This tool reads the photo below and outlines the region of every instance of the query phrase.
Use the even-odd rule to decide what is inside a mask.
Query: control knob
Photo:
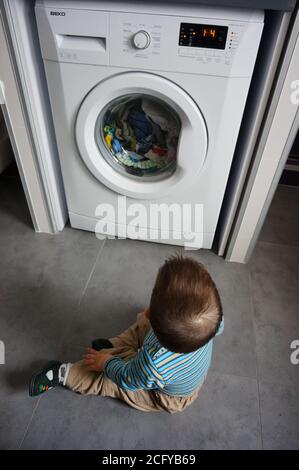
[[[135,48],[140,49],[146,49],[150,45],[151,39],[149,33],[143,30],[139,30],[141,31],[136,32],[133,37],[133,44]]]

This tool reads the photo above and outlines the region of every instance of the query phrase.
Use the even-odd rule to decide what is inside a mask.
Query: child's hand
[[[102,354],[102,353],[91,348],[87,348],[87,354],[83,356],[84,365],[86,366],[87,370],[92,371],[103,371],[106,363],[108,359],[109,359],[114,356],[107,354]]]

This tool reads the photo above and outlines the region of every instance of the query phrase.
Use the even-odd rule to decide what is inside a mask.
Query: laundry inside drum
[[[130,94],[114,100],[105,108],[99,117],[96,128],[96,141],[104,156],[111,165],[119,171],[133,177],[148,177],[152,179],[159,179],[166,178],[176,170],[178,142],[181,129],[180,119],[174,110],[161,100],[145,94]]]

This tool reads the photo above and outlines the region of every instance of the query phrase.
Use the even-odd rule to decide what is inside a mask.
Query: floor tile
[[[253,449],[260,448],[260,429],[256,380],[211,373],[197,401],[182,413],[171,415],[165,412],[159,413],[145,413],[134,410],[115,399],[96,397],[84,397],[62,389],[52,391],[42,398],[22,447],[24,449],[169,449]]]
[[[256,366],[255,339],[253,325],[253,317],[251,297],[249,272],[247,266],[235,263],[228,263],[211,252],[207,251],[201,251],[197,252],[193,252],[193,256],[200,260],[207,267],[217,286],[219,291],[223,306],[225,325],[224,333],[214,339],[214,345],[212,370],[217,372],[248,377],[256,378]]]
[[[151,292],[158,269],[166,257],[179,251],[179,248],[156,244],[129,240],[107,240],[89,283],[80,306],[80,311],[72,326],[73,348],[74,353],[82,351],[82,346],[87,346],[93,337],[112,337],[124,330],[135,321],[137,314],[149,305]]]
[[[290,355],[292,351],[290,347],[292,341],[299,338],[299,328],[298,297],[299,287],[298,283],[299,263],[299,248],[259,242],[250,264],[252,276],[252,288],[256,342],[256,347],[260,379],[273,383],[282,382],[290,386],[299,385],[299,374],[297,369],[291,364]]]
[[[52,350],[54,355],[57,347],[64,337],[66,344],[69,340],[68,335],[68,328],[77,312],[78,306],[99,251],[103,242],[99,241],[92,235],[70,229],[66,229],[62,234],[50,236],[38,236],[32,237],[31,242],[26,244],[26,249],[16,244],[12,249],[13,241],[7,248],[8,257],[12,261],[7,264],[7,270],[1,274],[0,296],[6,307],[0,319],[2,339],[6,343],[8,361],[12,363],[19,353],[21,361],[28,362],[30,357]],[[10,252],[11,247],[14,254]]]
[[[256,327],[257,347],[257,355],[259,374],[260,380],[264,380],[275,384],[281,382],[289,386],[290,388],[299,386],[299,367],[296,368],[291,362],[290,356],[293,350],[290,347],[293,340],[299,340],[299,326],[295,329],[287,325],[283,325],[279,326],[275,325],[259,325]]]
[[[191,439],[193,448],[204,449],[257,449],[261,448],[261,439],[257,381],[254,379],[229,375],[224,375],[211,372],[209,373],[206,385],[203,389],[201,397],[194,405],[194,413],[190,407],[190,414],[188,418],[188,429],[187,434],[184,438],[187,442]]]
[[[0,319],[0,339],[5,343],[5,365],[0,365],[0,448],[17,448],[31,416],[36,403],[28,395],[28,385],[31,374],[49,359],[58,359],[64,356],[69,342],[68,329],[75,315],[91,272],[102,244],[93,234],[88,234],[68,228],[61,234],[53,235],[36,234],[29,227],[26,237],[20,234],[13,234],[15,228],[13,225],[11,234],[6,226],[5,244],[0,245],[1,264],[0,281],[1,314]]]
[[[261,412],[263,443],[263,448],[267,450],[280,450],[278,449],[289,450],[294,449],[299,451],[299,412],[298,387],[291,387],[282,380],[274,384],[262,381],[259,386],[260,390]],[[293,366],[299,369],[299,365]]]
[[[279,185],[277,189],[272,202],[264,224],[259,237],[260,241],[297,246],[299,245],[299,220],[298,216],[299,198],[299,187],[290,187],[283,185]]]
[[[1,389],[0,392],[0,439],[0,450],[14,450],[18,449],[21,443],[36,404],[27,394],[27,396],[20,390],[17,391],[13,389],[10,390],[6,388],[5,390]],[[1,380],[1,369],[0,370],[0,382]]]
[[[251,271],[252,285],[252,291],[254,306],[255,319],[257,323],[265,323],[281,325],[283,323],[287,323],[294,326],[298,325],[299,319],[298,303],[299,299],[299,247],[293,247],[259,242],[256,247],[249,265]]]

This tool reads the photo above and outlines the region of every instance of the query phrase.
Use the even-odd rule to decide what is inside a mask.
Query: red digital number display
[[[216,29],[204,28],[203,31],[203,37],[210,37],[215,38],[216,36]]]
[[[195,47],[211,48],[218,49],[225,49],[226,42],[228,31],[228,26],[210,25],[187,23],[181,23],[180,27],[179,44],[180,46]]]

